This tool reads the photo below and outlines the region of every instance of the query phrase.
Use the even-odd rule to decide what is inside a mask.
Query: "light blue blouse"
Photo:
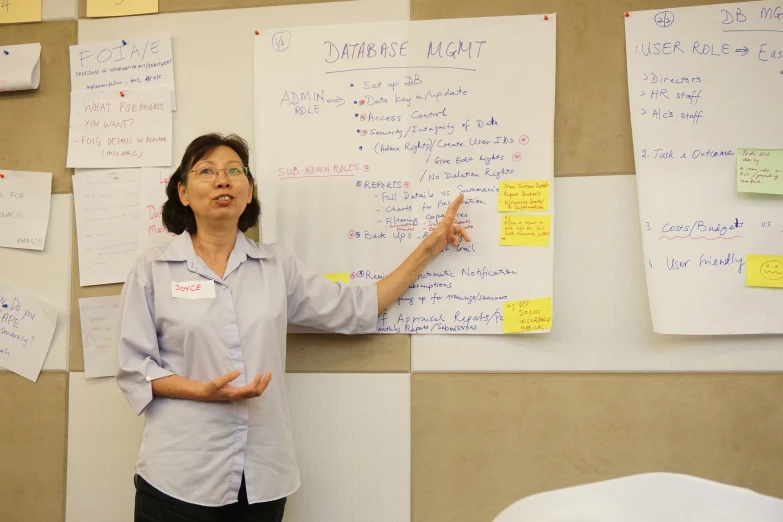
[[[308,272],[299,260],[278,246],[255,243],[238,231],[223,279],[212,272],[194,252],[190,235],[185,231],[164,247],[151,249],[141,256],[130,273],[123,288],[116,381],[136,414],[147,414],[135,471],[160,491],[186,502],[207,506],[220,506],[236,502],[243,471],[249,503],[269,501],[288,496],[299,488],[300,478],[292,436],[285,382],[286,332],[289,323],[345,334],[376,332],[378,298],[375,284],[360,286],[328,281],[323,275]],[[251,381],[257,373],[272,372],[272,381],[261,397],[235,402],[204,402],[153,396],[150,381],[174,374],[204,383],[233,370],[240,370],[240,376],[231,385],[242,386]],[[192,295],[183,292],[183,286],[197,291]]]

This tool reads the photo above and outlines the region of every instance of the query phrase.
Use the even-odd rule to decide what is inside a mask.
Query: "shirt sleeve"
[[[122,290],[121,299],[116,382],[136,414],[141,415],[153,398],[151,381],[172,375],[171,371],[162,368],[156,329],[153,318],[154,302],[154,295],[151,289],[136,272],[131,272]]]
[[[283,249],[280,249],[287,291],[287,307],[288,321],[293,324],[335,333],[348,334],[375,333],[377,329],[378,313],[378,301],[377,286],[373,284],[357,285],[331,281],[322,275],[310,272],[298,258]]]

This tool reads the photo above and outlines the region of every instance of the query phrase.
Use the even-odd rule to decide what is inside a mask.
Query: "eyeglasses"
[[[220,169],[212,167],[208,167],[193,169],[188,172],[195,172],[198,179],[205,181],[211,181],[215,179],[220,171],[224,171],[229,178],[239,178],[248,175],[249,169],[243,166],[239,167],[235,166],[230,168]]]

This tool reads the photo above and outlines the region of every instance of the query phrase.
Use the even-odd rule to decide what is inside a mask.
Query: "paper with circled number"
[[[36,43],[5,46],[0,46],[0,92],[7,91],[30,90],[38,89],[40,82],[40,66],[41,44]]]
[[[5,24],[31,22],[40,22],[42,19],[42,0],[0,0],[0,25]]]
[[[167,87],[171,90],[172,111],[176,109],[174,66],[170,33],[155,33],[98,42],[88,42],[70,46],[71,89],[75,91],[117,91],[136,89]]]
[[[138,232],[138,249],[140,253],[155,247],[166,246],[176,235],[167,230],[162,221],[163,204],[167,201],[166,189],[168,185],[171,168],[145,168],[141,170],[140,209]]]
[[[67,166],[78,168],[122,168],[170,165],[172,161],[172,116],[169,90],[165,88],[154,88],[119,92],[103,91],[72,91],[69,140]]]
[[[377,333],[460,334],[503,334],[503,301],[539,298],[553,294],[553,243],[550,237],[546,246],[502,246],[499,239],[503,213],[497,211],[500,181],[553,183],[554,96],[556,15],[550,14],[546,21],[542,15],[277,29],[263,32],[255,39],[255,137],[261,202],[261,239],[290,249],[316,274],[348,273],[351,285],[372,284],[394,270],[435,228],[459,193],[465,196],[454,223],[465,228],[473,241],[450,245],[433,260],[397,301],[379,315]],[[553,195],[550,191],[547,209],[535,211],[550,218],[554,214]]]
[[[86,14],[88,18],[97,17],[114,17],[154,13],[158,13],[158,0],[87,0],[87,7]]]
[[[116,372],[116,347],[118,340],[119,315],[121,306],[121,295],[99,297],[79,298],[79,305],[83,350],[85,378],[93,378],[114,376]]]
[[[73,187],[79,261],[79,277],[80,287],[124,282],[138,255],[138,231],[140,216],[140,169],[77,170],[73,177]]]
[[[0,280],[0,366],[5,368],[31,381],[36,382],[51,344],[57,321],[57,311],[55,307],[43,301],[34,295],[5,281]]]
[[[52,178],[52,173],[4,170],[0,169],[0,247],[40,250],[44,249],[50,214]]]
[[[669,334],[703,335],[783,333],[783,293],[763,292],[746,287],[747,256],[752,253],[783,251],[783,207],[778,197],[762,194],[740,193],[737,189],[738,148],[775,149],[783,148],[783,104],[779,103],[783,85],[783,58],[777,55],[783,41],[775,5],[764,1],[630,12],[625,21],[627,70],[640,222],[648,293],[654,332]]]

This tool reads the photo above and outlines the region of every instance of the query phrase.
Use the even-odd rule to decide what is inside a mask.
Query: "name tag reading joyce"
[[[172,281],[172,297],[176,298],[197,299],[210,299],[215,298],[215,288],[214,281],[210,280],[201,280],[197,281],[190,281],[178,282]]]

